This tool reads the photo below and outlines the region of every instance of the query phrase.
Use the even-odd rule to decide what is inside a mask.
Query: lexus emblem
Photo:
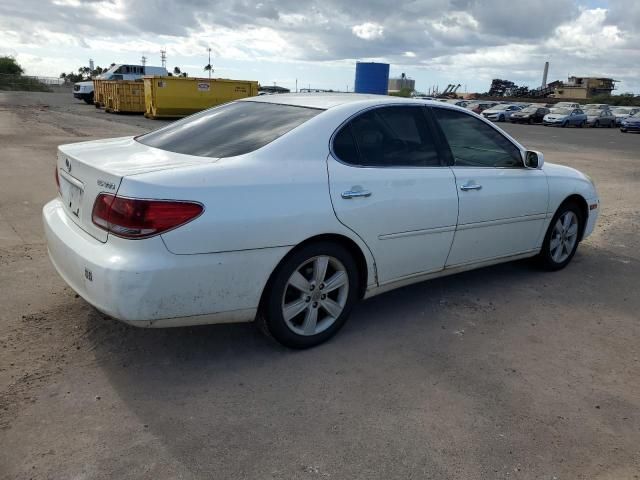
[[[65,165],[68,172],[71,172],[72,168],[71,164],[68,158],[65,161]]]

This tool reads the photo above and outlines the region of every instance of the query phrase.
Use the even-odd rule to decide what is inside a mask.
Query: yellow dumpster
[[[104,107],[105,102],[104,97],[104,92],[105,84],[107,80],[95,79],[93,80],[94,90],[94,105],[98,108]]]
[[[252,81],[221,79],[146,76],[144,80],[145,108],[145,117],[154,118],[181,117],[221,104],[234,100],[258,95],[258,81]]]
[[[145,113],[144,88],[144,83],[141,81],[127,81],[121,80],[119,81],[113,81],[105,82],[104,91],[104,103],[105,111],[112,113]]]

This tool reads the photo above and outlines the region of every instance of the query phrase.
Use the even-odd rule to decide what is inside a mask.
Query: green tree
[[[23,69],[17,62],[14,57],[10,56],[0,56],[0,74],[5,74],[20,75],[24,73]]]
[[[177,65],[175,68],[174,66],[173,73],[177,76],[179,76],[181,74],[181,70]]]

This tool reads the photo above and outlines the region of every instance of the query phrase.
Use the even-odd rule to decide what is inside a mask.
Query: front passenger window
[[[460,111],[435,107],[433,110],[440,126],[448,143],[454,159],[454,165],[468,167],[496,167],[511,168],[524,166],[519,149],[509,140],[494,128],[482,121],[470,115]]]

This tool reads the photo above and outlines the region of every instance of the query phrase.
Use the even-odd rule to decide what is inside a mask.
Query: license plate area
[[[62,199],[66,209],[76,218],[80,218],[80,211],[83,193],[83,183],[61,171],[60,180],[60,191]]]

